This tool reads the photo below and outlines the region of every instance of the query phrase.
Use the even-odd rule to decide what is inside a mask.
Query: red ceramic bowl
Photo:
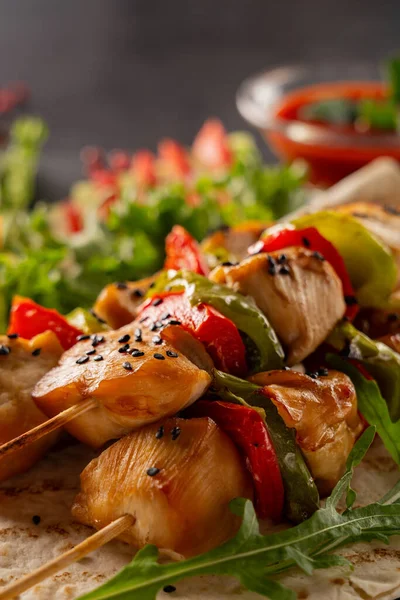
[[[400,134],[389,132],[361,132],[351,127],[336,126],[313,123],[302,120],[298,117],[298,109],[306,103],[337,97],[352,99],[370,98],[381,99],[385,97],[388,88],[378,80],[378,71],[368,67],[352,66],[345,65],[322,67],[283,67],[257,75],[246,80],[239,89],[237,95],[237,104],[239,111],[247,121],[258,128],[277,156],[286,162],[301,158],[309,164],[311,181],[316,184],[327,186],[332,184],[380,156],[390,156],[400,161]]]

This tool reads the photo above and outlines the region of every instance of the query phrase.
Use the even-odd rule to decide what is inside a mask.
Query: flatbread
[[[42,462],[28,472],[0,485],[0,583],[4,585],[17,579],[85,539],[93,530],[74,522],[70,513],[72,502],[79,487],[79,474],[95,454],[83,445],[74,444],[49,454]],[[395,600],[400,594],[400,537],[393,540],[389,547],[380,543],[362,544],[345,549],[342,553],[354,562],[356,568],[351,572],[338,568],[316,572],[311,578],[296,569],[281,577],[280,581],[296,591],[300,600],[345,600],[364,599]],[[20,596],[21,600],[71,600],[105,582],[131,560],[134,551],[128,545],[115,541]],[[354,481],[360,503],[367,504],[381,497],[395,484],[399,477],[397,466],[387,454],[379,440],[376,440],[362,465],[357,468]],[[174,598],[181,600],[260,600],[259,595],[243,590],[233,578],[201,577],[178,583]],[[157,600],[171,600],[171,595],[160,592]],[[41,521],[37,526],[32,521],[32,516],[41,516]]]

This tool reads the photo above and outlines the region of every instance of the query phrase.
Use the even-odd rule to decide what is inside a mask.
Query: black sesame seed
[[[81,335],[77,336],[76,340],[77,342],[82,341],[84,341],[90,339],[90,335],[86,334]]]
[[[85,354],[88,356],[94,355],[96,353],[96,349],[94,348],[90,349],[92,350],[88,350]]]
[[[144,356],[144,352],[140,351],[135,349],[135,350],[132,351],[131,354],[132,357],[137,358],[143,356]]]
[[[123,344],[129,341],[130,339],[130,335],[128,334],[126,334],[124,335],[118,339],[118,342]]]
[[[155,287],[155,282],[153,282],[149,285],[149,289],[151,289]]]
[[[302,240],[303,244],[306,248],[310,248],[311,244],[309,239],[306,237],[302,237]]]
[[[161,345],[163,342],[162,338],[158,335],[154,335],[152,339],[153,344],[157,345]]]
[[[319,252],[318,251],[314,251],[313,253],[313,257],[322,262],[326,261],[325,260],[325,257]]]
[[[130,345],[128,344],[126,344],[124,345],[118,349],[118,352],[121,353],[125,353],[129,351]]]
[[[37,348],[32,351],[32,356],[39,356],[41,352],[41,348]]]
[[[389,313],[387,317],[387,321],[390,322],[395,322],[400,319],[399,314],[393,313]]]
[[[131,291],[131,296],[134,298],[142,298],[144,296],[144,292],[142,290],[138,289],[135,289]]]
[[[171,358],[177,358],[178,356],[179,355],[175,352],[170,350],[167,350],[166,353],[167,356]]]
[[[142,323],[149,319],[149,317],[147,316],[142,317],[139,321],[139,323]]]
[[[122,366],[123,366],[123,368],[129,371],[133,370],[132,369],[132,366],[130,362],[124,362]]]
[[[168,585],[164,587],[163,590],[166,593],[172,593],[176,591],[176,587],[175,587],[172,585]]]
[[[313,379],[317,379],[318,377],[318,373],[312,372],[306,372],[305,374],[311,378]]]
[[[163,328],[163,323],[160,321],[156,321],[155,324],[156,328],[158,329]]]
[[[161,298],[157,298],[152,301],[152,306],[156,307],[160,305],[161,303],[162,305],[163,299]]]
[[[259,443],[255,442],[253,442],[253,446],[256,448],[260,447],[259,446]]]
[[[175,426],[171,431],[171,436],[173,441],[174,441],[178,438],[181,433],[181,430],[179,426]]]
[[[159,353],[156,353],[153,355],[155,359],[161,360],[165,360],[165,359],[164,355],[163,355]]]
[[[97,314],[93,309],[89,309],[90,314],[92,314],[92,316],[96,318],[96,319],[99,323],[104,324],[106,323],[106,321],[97,315]]]
[[[148,469],[147,468],[146,474],[152,477],[156,475],[160,472],[160,469],[156,467],[152,467]]]
[[[150,331],[155,331],[157,330],[157,326],[155,322],[153,322],[150,327],[149,326]]]
[[[169,319],[171,316],[172,315],[168,312],[161,314],[160,320],[163,321]]]
[[[118,290],[126,290],[128,286],[127,285],[125,282],[119,282],[115,283],[115,285]]]
[[[180,321],[175,319],[171,319],[168,323],[170,325],[181,325],[181,322]]]
[[[8,334],[7,336],[10,340],[12,339],[16,339],[20,336],[19,335],[18,333],[10,333],[12,334]]]
[[[89,360],[89,356],[82,356],[76,360],[76,364],[83,364],[88,362]]]
[[[142,342],[142,330],[140,328],[136,328],[134,334],[134,341],[137,342]]]
[[[155,436],[157,440],[158,439],[161,439],[164,435],[164,426],[160,426],[160,427],[157,431]]]
[[[284,266],[281,266],[279,270],[279,274],[284,275],[290,275],[290,270],[287,266],[283,265]]]
[[[4,356],[9,355],[11,350],[8,346],[2,345],[0,345],[0,356]]]
[[[282,264],[287,261],[287,256],[285,254],[281,254],[278,258],[277,260],[278,264]]]
[[[104,336],[99,336],[96,334],[95,334],[91,336],[92,341],[92,345],[93,347],[97,347],[99,344],[104,342],[105,341]]]
[[[327,368],[319,368],[317,374],[318,372],[318,376],[328,376],[329,372]]]
[[[103,356],[102,355],[98,355],[94,357],[94,361],[98,362],[103,360]]]
[[[276,273],[276,265],[274,259],[270,256],[268,254],[267,258],[268,266],[268,273],[271,275],[275,275]]]
[[[39,515],[35,515],[32,517],[32,521],[34,525],[39,525],[41,521],[41,517]]]
[[[351,295],[347,295],[343,297],[347,306],[352,306],[357,304],[357,299],[355,298],[356,297]]]

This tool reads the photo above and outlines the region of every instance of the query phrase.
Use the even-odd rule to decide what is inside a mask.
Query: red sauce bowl
[[[275,154],[283,161],[288,162],[298,159],[304,159],[309,166],[311,182],[318,185],[329,186],[380,156],[391,156],[400,162],[400,136],[395,132],[373,131],[360,132],[349,126],[328,125],[302,120],[298,114],[299,108],[312,102],[334,98],[359,99],[365,98],[382,99],[387,95],[387,87],[379,81],[366,80],[365,73],[373,72],[373,69],[350,68],[343,64],[342,68],[345,75],[340,81],[332,81],[336,74],[341,73],[340,67],[282,67],[247,79],[240,87],[237,96],[237,104],[239,111],[248,122],[258,128]]]

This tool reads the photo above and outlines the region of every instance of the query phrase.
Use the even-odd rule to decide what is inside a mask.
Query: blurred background
[[[246,127],[235,106],[235,93],[240,82],[249,74],[278,64],[303,61],[362,60],[376,63],[397,49],[400,18],[400,0],[382,0],[378,3],[371,0],[280,0],[168,0],[71,0],[65,3],[49,0],[0,0],[0,83],[15,80],[25,81],[33,91],[29,111],[43,116],[49,124],[51,136],[45,148],[40,175],[41,196],[60,197],[66,195],[70,184],[80,176],[79,150],[86,144],[97,144],[109,149],[117,147],[133,150],[143,147],[153,148],[161,137],[170,135],[188,145],[205,119],[211,115],[221,118],[229,130]]]

